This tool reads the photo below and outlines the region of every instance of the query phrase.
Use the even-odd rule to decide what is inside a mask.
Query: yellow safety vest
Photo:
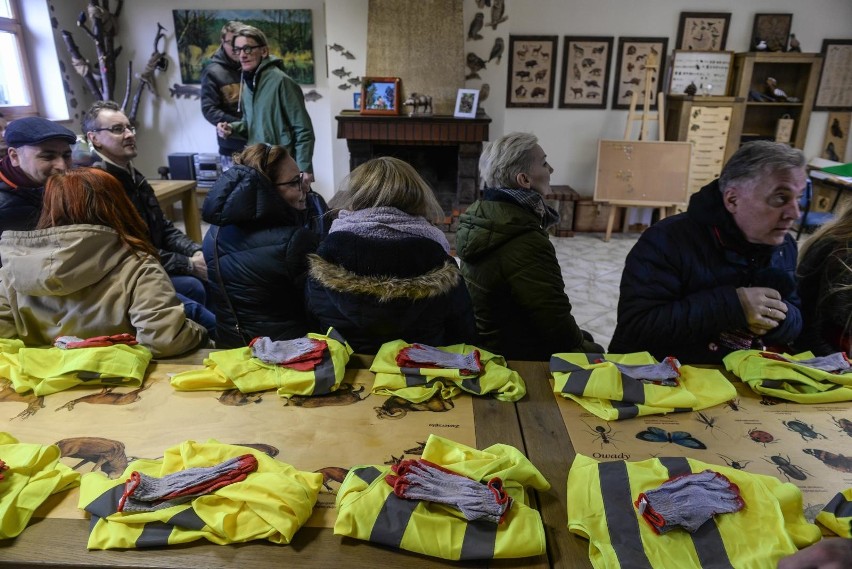
[[[473,346],[462,344],[439,347],[445,352],[459,354],[468,354],[475,350],[479,350],[484,373],[477,375],[462,375],[458,369],[431,368],[400,368],[396,363],[396,356],[403,348],[413,345],[401,340],[384,343],[379,350],[370,369],[376,374],[374,385],[372,390],[374,394],[397,396],[416,403],[428,400],[438,392],[443,399],[450,399],[464,391],[478,396],[493,393],[494,398],[503,401],[515,401],[521,399],[526,393],[525,383],[518,373],[508,368],[503,357]]]
[[[620,567],[642,569],[678,567],[676,569],[709,568],[764,569],[777,566],[778,560],[820,539],[820,528],[804,519],[800,489],[789,483],[782,483],[774,477],[759,475],[683,457],[656,458],[638,462],[600,462],[583,455],[577,455],[568,473],[567,502],[569,531],[589,539],[589,556],[594,567],[611,569]],[[694,533],[679,529],[660,535],[642,518],[634,504],[640,493],[653,489],[675,476],[701,472],[708,469],[721,473],[739,488],[746,505],[740,512],[719,515],[705,523]]]
[[[323,395],[337,390],[344,377],[346,366],[353,351],[343,338],[333,329],[329,329],[327,335],[308,333],[307,338],[327,341],[328,349],[324,354],[322,362],[311,371],[300,371],[273,364],[268,364],[253,356],[250,346],[211,353],[204,361],[205,369],[188,371],[174,375],[171,379],[171,384],[175,389],[183,391],[224,390],[237,388],[245,394],[277,388],[278,396],[289,397],[293,395]]]
[[[575,401],[588,411],[601,418],[608,421],[647,415],[698,410],[714,406],[737,397],[736,389],[719,371],[688,366],[681,366],[678,386],[667,386],[644,382],[622,374],[613,362],[629,365],[642,365],[659,363],[647,351],[628,354],[594,354],[592,359],[605,359],[600,364],[590,360],[590,355],[581,353],[557,353],[550,358],[550,369],[554,379],[554,392]]]
[[[120,478],[113,481],[100,472],[85,473],[81,482],[79,507],[91,514],[90,534],[87,547],[91,549],[132,548],[188,543],[203,538],[217,544],[224,544],[263,539],[279,544],[289,544],[295,533],[310,518],[322,481],[322,474],[300,471],[261,452],[246,447],[222,444],[210,439],[207,443],[187,441],[166,451],[162,459],[133,461]],[[248,453],[254,454],[258,462],[257,470],[243,480],[194,499],[189,503],[150,512],[118,512],[117,507],[130,474],[135,471],[158,477],[190,468],[211,466]]]
[[[542,554],[545,550],[545,536],[539,512],[527,504],[525,487],[529,486],[538,490],[548,490],[550,485],[522,453],[509,445],[497,444],[482,451],[430,434],[421,457],[477,481],[486,482],[494,477],[500,477],[507,492],[514,500],[501,524],[480,520],[468,522],[459,511],[444,504],[398,498],[384,477],[392,472],[389,466],[358,466],[351,469],[338,491],[336,503],[338,514],[333,533],[436,557],[453,560],[527,557]]]
[[[36,509],[52,495],[79,485],[80,474],[60,462],[61,453],[57,445],[46,445],[21,443],[7,432],[0,432],[0,457],[9,468],[2,473],[4,478],[0,482],[0,540],[15,537],[24,530]]]
[[[0,376],[8,378],[18,393],[32,391],[40,397],[80,385],[93,386],[121,386],[138,387],[142,384],[148,364],[152,358],[151,352],[142,345],[131,346],[120,344],[112,346],[83,348],[67,350],[53,347],[47,348],[27,348],[22,341],[15,339],[0,339]]]
[[[852,538],[852,488],[849,488],[836,495],[816,516],[815,520],[839,536],[847,538]]]
[[[786,362],[761,356],[762,352],[758,350],[739,350],[729,354],[722,360],[727,369],[758,393],[799,403],[828,403],[852,400],[852,373],[838,374],[811,368],[791,362]],[[792,360],[806,360],[814,357],[810,351],[795,355],[782,354],[786,358]]]

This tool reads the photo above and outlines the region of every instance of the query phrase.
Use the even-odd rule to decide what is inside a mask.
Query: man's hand
[[[845,569],[852,566],[852,539],[842,538],[823,538],[822,540],[780,561],[777,569]]]
[[[192,275],[204,281],[208,281],[207,266],[202,251],[198,251],[189,258],[192,268]]]
[[[233,132],[232,128],[228,122],[221,122],[216,125],[217,133],[221,138],[226,138],[230,137]]]
[[[736,291],[747,320],[748,327],[751,332],[758,335],[763,335],[775,328],[786,318],[787,306],[781,298],[780,293],[774,289],[763,287],[740,287]]]

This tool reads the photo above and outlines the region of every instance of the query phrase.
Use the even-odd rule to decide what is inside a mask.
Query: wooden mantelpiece
[[[404,154],[406,147],[438,147],[433,161],[435,169],[443,171],[450,167],[455,167],[456,181],[452,207],[471,203],[477,198],[478,178],[478,159],[482,149],[482,142],[488,139],[490,119],[485,115],[472,119],[460,119],[446,115],[420,116],[398,116],[341,114],[336,117],[338,124],[338,138],[346,139],[350,154],[350,171],[373,157],[385,155],[398,155],[405,159],[408,155]],[[446,152],[451,148],[455,149],[456,164],[447,165]],[[421,171],[436,191],[440,194],[440,183],[435,180],[430,180],[428,174]],[[429,163],[428,152],[422,156],[425,149],[420,148],[417,157]]]

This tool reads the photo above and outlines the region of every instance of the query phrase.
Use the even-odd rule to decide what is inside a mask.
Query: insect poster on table
[[[817,512],[839,492],[852,486],[852,405],[845,403],[803,405],[758,395],[742,383],[736,382],[737,397],[723,404],[699,411],[646,416],[607,422],[588,412],[575,402],[554,394],[575,451],[601,461],[618,460],[639,461],[655,457],[686,457],[741,470],[749,473],[773,476],[783,482],[794,483],[802,492],[806,517],[812,521]]]

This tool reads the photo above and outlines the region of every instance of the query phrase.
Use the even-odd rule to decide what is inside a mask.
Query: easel
[[[664,121],[664,106],[665,96],[661,90],[657,95],[657,112],[651,113],[650,109],[652,98],[652,75],[658,68],[657,56],[652,53],[646,59],[643,98],[643,109],[641,113],[636,113],[638,93],[632,93],[624,137],[625,140],[630,140],[635,120],[641,120],[640,126],[639,141],[647,141],[649,134],[649,123],[655,120],[658,124],[658,140],[663,141],[665,132]],[[616,215],[619,207],[642,207],[653,206],[659,209],[661,219],[666,218],[666,208],[675,206],[675,204],[660,202],[652,202],[610,201],[610,210],[604,242],[610,241]],[[625,227],[627,223],[627,216],[625,216]]]

